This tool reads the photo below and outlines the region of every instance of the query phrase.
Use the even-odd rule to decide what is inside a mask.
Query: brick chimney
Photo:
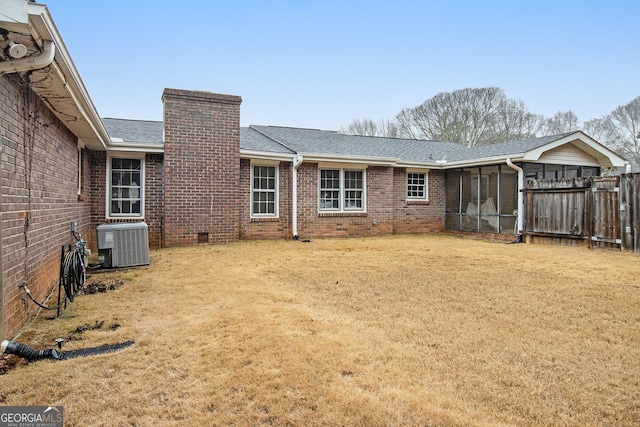
[[[240,96],[224,95],[199,91],[190,91],[166,88],[163,94],[164,120],[164,243],[166,247],[191,245],[199,243],[225,243],[239,240],[240,107],[241,101]]]

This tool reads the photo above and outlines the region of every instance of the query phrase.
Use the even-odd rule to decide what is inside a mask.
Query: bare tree
[[[572,110],[561,112],[557,112],[550,118],[545,119],[542,124],[539,132],[543,135],[552,135],[579,130],[577,115]]]
[[[396,117],[399,135],[403,137],[455,142],[470,147],[480,146],[534,136],[542,116],[529,113],[523,102],[507,98],[503,90],[496,87],[469,88],[447,93],[440,93],[416,107],[403,109]]]
[[[589,120],[583,123],[582,130],[587,134],[596,140],[605,145],[609,145],[609,141],[613,141],[616,128],[613,122],[605,117],[606,118],[598,118]]]
[[[609,142],[612,148],[624,157],[634,163],[636,168],[640,167],[640,96],[626,104],[618,107],[609,114],[606,119],[612,122],[616,129]]]
[[[379,120],[377,123],[370,119],[355,119],[348,125],[347,129],[341,127],[340,132],[346,134],[368,136],[398,137],[398,129],[394,122],[387,120]]]

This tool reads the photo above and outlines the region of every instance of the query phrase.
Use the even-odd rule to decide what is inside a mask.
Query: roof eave
[[[370,157],[335,155],[312,153],[300,153],[303,157],[305,161],[313,162],[342,163],[354,163],[372,165],[395,166],[399,162],[397,158]]]
[[[66,47],[62,38],[58,31],[46,5],[33,3],[28,3],[29,27],[35,42],[41,44],[43,40],[52,40],[55,45],[55,55],[51,67],[54,76],[53,83],[47,87],[40,87],[32,84],[32,90],[40,96],[52,111],[78,139],[81,144],[93,150],[106,150],[109,143],[109,136],[86,89]]]
[[[442,164],[432,163],[416,162],[399,160],[394,166],[400,168],[407,168],[430,169],[442,169]]]
[[[265,160],[288,161],[292,161],[292,158],[297,154],[293,153],[275,153],[259,151],[254,150],[240,149],[240,159],[258,159]]]
[[[506,155],[494,156],[476,159],[470,159],[458,161],[453,161],[439,164],[439,166],[443,169],[459,168],[481,166],[492,165],[506,163],[508,159],[514,162],[518,162],[523,161],[524,153],[515,153],[510,155]]]
[[[164,144],[139,144],[113,143],[113,142],[108,146],[107,151],[112,152],[142,152],[152,154],[164,154]]]

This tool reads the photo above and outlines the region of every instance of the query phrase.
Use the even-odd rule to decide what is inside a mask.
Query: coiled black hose
[[[73,302],[75,297],[84,286],[86,281],[86,271],[82,254],[78,250],[74,251],[69,251],[64,258],[63,268],[62,283],[65,290],[66,298],[71,302]]]

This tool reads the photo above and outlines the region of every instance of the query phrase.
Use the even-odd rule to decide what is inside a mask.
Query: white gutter
[[[52,41],[44,40],[43,43],[43,51],[38,55],[34,55],[24,58],[6,62],[0,62],[0,74],[9,73],[14,73],[40,69],[45,67],[51,64],[55,55],[55,45]]]
[[[263,160],[286,161],[291,161],[291,153],[271,153],[260,151],[248,150],[244,149],[240,149],[240,159],[259,159]]]
[[[303,160],[303,155],[298,154],[293,157],[292,162],[292,226],[292,233],[295,240],[301,240],[298,234],[297,223],[297,173],[298,167],[302,164]]]
[[[517,206],[517,210],[518,234],[522,234],[524,223],[524,192],[523,194],[524,186],[524,172],[522,168],[516,165],[512,162],[510,158],[506,158],[506,165],[518,172],[518,183]]]
[[[111,142],[107,149],[108,152],[141,152],[153,154],[164,154],[164,145],[155,143],[145,144],[133,144],[129,145],[120,143],[120,144]]]
[[[361,157],[362,156],[334,155],[327,155],[311,153],[305,153],[305,159],[306,161],[322,163],[322,162],[333,163],[352,163],[350,164],[358,163],[376,166],[396,166],[398,159],[396,158]]]

